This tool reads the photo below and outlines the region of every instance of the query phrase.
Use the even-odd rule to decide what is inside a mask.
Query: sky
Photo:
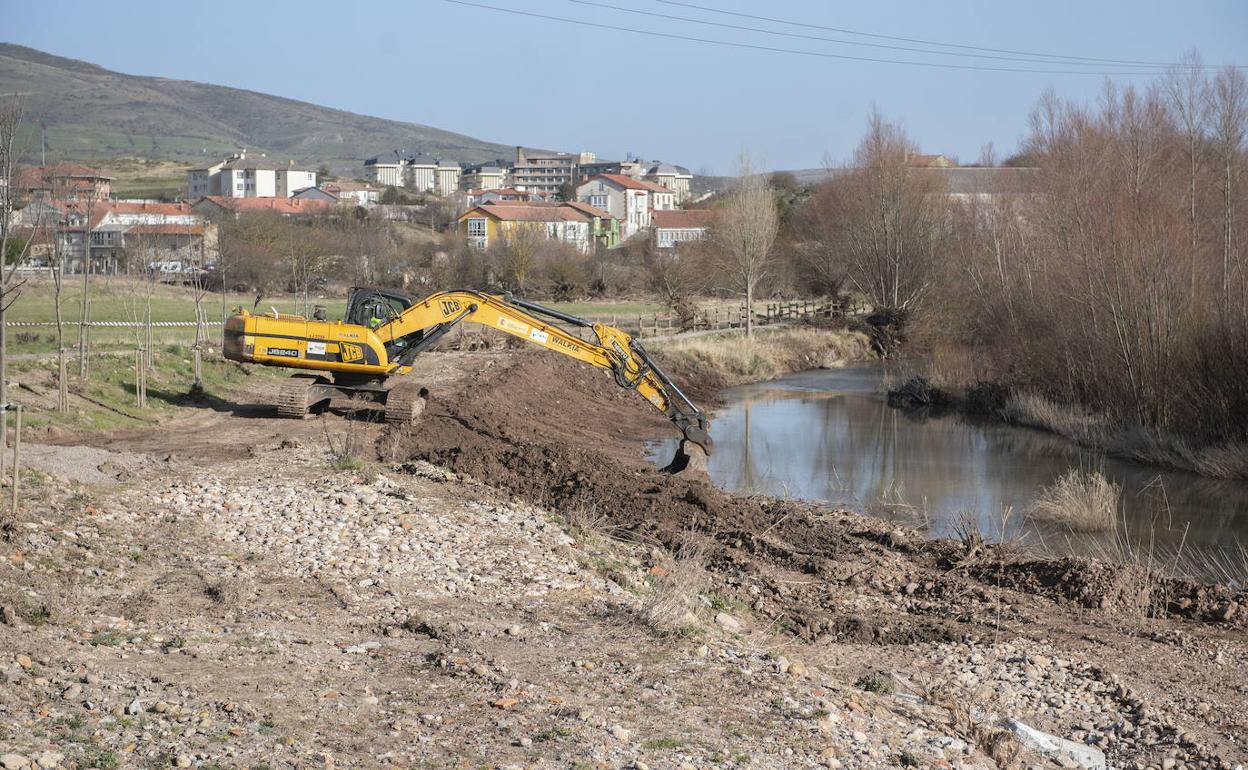
[[[0,0],[0,39],[132,74],[187,79],[259,91],[380,117],[421,123],[508,145],[595,152],[600,158],[642,157],[680,163],[699,173],[731,174],[742,151],[767,169],[812,168],[849,159],[873,107],[903,125],[925,153],[945,153],[971,163],[990,141],[1001,158],[1014,152],[1026,131],[1028,114],[1046,86],[1068,98],[1093,102],[1103,90],[1108,68],[1134,73],[1112,79],[1145,84],[1159,68],[1098,63],[1057,67],[1039,54],[1168,63],[1195,48],[1208,64],[1248,64],[1248,1],[1058,0],[1007,3],[997,0],[835,2],[828,0],[686,0],[702,9],[656,0],[472,0],[548,19],[437,0],[353,2],[334,1],[173,3],[130,0],[123,3]],[[840,55],[981,67],[1095,71],[1089,74],[985,71],[850,60]],[[813,51],[819,56],[737,47],[567,23],[561,19],[760,47]],[[830,42],[826,39],[1029,59],[1033,61],[956,57]],[[785,36],[664,18],[658,14],[780,32]],[[851,33],[865,33],[968,47],[937,46]],[[723,11],[791,22],[787,24],[732,15]],[[1021,54],[984,52],[973,47],[1025,52]]]

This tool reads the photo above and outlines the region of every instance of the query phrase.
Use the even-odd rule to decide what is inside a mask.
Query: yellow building
[[[485,249],[492,244],[499,243],[522,228],[529,228],[544,238],[568,243],[584,253],[590,247],[590,222],[583,213],[572,208],[553,204],[533,204],[521,202],[498,201],[476,206],[458,217],[458,230],[475,247]]]

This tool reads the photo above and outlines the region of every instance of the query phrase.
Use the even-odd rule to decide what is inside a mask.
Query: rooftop
[[[653,212],[651,221],[653,228],[705,228],[713,223],[718,214],[716,209],[690,209],[688,210],[662,210]]]

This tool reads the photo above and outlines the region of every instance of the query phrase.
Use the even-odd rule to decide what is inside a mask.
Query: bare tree
[[[95,201],[93,195],[88,194],[85,200],[82,240],[83,257],[81,262],[82,282],[82,291],[78,335],[79,378],[85,381],[88,376],[90,302],[89,297],[91,266],[91,242],[92,220]]]
[[[830,182],[827,194],[836,199],[828,204],[838,215],[837,233],[849,280],[875,307],[906,311],[917,308],[931,288],[935,279],[936,254],[947,220],[943,181],[925,169],[911,167],[908,159],[918,150],[900,126],[889,122],[876,110],[869,117],[868,132],[856,150],[854,170]]]
[[[538,264],[538,254],[545,237],[543,230],[545,225],[541,223],[517,222],[504,235],[498,253],[499,265],[506,281],[519,293],[525,293],[527,279]]]
[[[12,226],[17,165],[20,152],[18,136],[24,116],[24,106],[19,97],[14,96],[0,103],[0,271],[0,454],[7,445],[7,412],[3,411],[9,403],[7,368],[7,313],[18,295],[23,281],[14,280],[16,268],[23,260],[34,238],[27,239],[16,249],[10,248],[16,237],[11,230]]]
[[[742,153],[738,166],[738,179],[735,187],[728,195],[720,216],[711,233],[717,252],[717,259],[719,270],[732,290],[744,296],[746,307],[746,335],[753,337],[753,304],[757,288],[773,265],[772,252],[779,230],[780,219],[774,193],[768,178],[755,169],[750,158]]]
[[[68,411],[67,355],[65,344],[65,337],[63,307],[63,298],[65,263],[65,255],[59,238],[53,237],[52,242],[52,253],[49,263],[49,271],[53,286],[54,311],[55,313],[58,363],[58,411],[63,413]]]
[[[1220,70],[1213,82],[1211,92],[1212,137],[1222,177],[1223,207],[1222,292],[1223,311],[1229,311],[1231,299],[1232,256],[1238,257],[1234,215],[1236,204],[1235,195],[1248,126],[1248,79],[1241,70],[1231,67]]]
[[[1197,185],[1208,127],[1211,104],[1209,83],[1203,69],[1201,58],[1197,52],[1192,51],[1166,73],[1161,86],[1173,114],[1183,135],[1188,179],[1187,202],[1190,247],[1193,254],[1197,251],[1199,230]]]

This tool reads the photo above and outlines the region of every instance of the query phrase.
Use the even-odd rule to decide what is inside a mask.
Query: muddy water
[[[871,364],[833,370],[813,371],[727,391],[727,404],[713,415],[712,432],[716,445],[708,469],[715,484],[734,491],[827,501],[870,513],[903,519],[939,537],[953,536],[960,519],[969,511],[986,538],[1021,537],[1030,544],[1054,551],[1108,555],[1121,548],[1125,538],[1077,536],[1024,518],[1023,514],[1040,490],[1070,468],[1098,470],[1123,487],[1123,517],[1131,546],[1169,554],[1179,552],[1191,571],[1215,578],[1218,567],[1207,562],[1240,543],[1248,544],[1248,483],[1216,481],[1110,458],[1040,431],[969,420],[961,416],[920,417],[888,407],[882,392],[883,367]],[[654,459],[670,457],[676,442],[663,440],[650,445]]]

